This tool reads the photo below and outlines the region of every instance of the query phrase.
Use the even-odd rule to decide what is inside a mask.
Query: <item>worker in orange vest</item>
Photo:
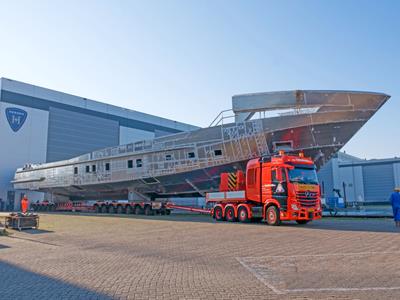
[[[25,194],[21,201],[21,209],[23,214],[26,214],[28,211],[29,205],[29,201],[26,195]]]

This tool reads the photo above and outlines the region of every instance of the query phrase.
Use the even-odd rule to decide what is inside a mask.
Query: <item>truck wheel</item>
[[[145,207],[145,211],[144,212],[146,216],[149,216],[154,214],[154,212],[151,207],[152,206],[148,205]]]
[[[248,216],[248,212],[246,208],[244,207],[240,207],[238,211],[238,218],[240,222],[244,223],[248,223],[250,220]]]
[[[216,207],[214,210],[214,217],[216,221],[222,221],[224,220],[223,216],[222,209],[221,207]]]
[[[267,209],[266,218],[268,225],[276,226],[280,225],[280,219],[279,212],[278,208],[274,206],[271,206]]]
[[[297,220],[296,222],[301,225],[304,225],[310,222],[309,220]]]
[[[123,214],[124,212],[124,210],[122,206],[120,204],[117,208],[117,214]]]
[[[101,208],[101,213],[107,213],[107,206],[105,205],[104,204]]]
[[[236,218],[234,212],[234,208],[232,207],[227,207],[225,211],[226,220],[229,222],[235,222],[236,220]]]

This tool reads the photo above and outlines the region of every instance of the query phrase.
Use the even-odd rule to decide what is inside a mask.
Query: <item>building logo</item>
[[[6,108],[5,112],[6,114],[7,119],[10,126],[13,131],[16,132],[21,129],[21,128],[25,122],[27,117],[27,112],[21,109],[17,108]]]

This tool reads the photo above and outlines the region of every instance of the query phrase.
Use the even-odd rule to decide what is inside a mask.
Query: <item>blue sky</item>
[[[231,107],[231,95],[242,93],[297,89],[342,89],[384,92],[392,96],[388,103],[370,120],[344,148],[349,153],[364,158],[378,158],[400,156],[400,14],[400,1],[181,1],[56,1],[4,1],[0,2],[1,19],[0,76],[27,82],[81,96],[201,126],[207,126],[220,111]]]

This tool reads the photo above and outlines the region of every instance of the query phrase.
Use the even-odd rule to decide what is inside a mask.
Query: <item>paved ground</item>
[[[24,299],[116,299],[255,299],[400,299],[400,230],[396,231],[390,219],[326,219],[304,226],[289,224],[278,227],[271,227],[261,224],[245,224],[215,223],[206,216],[179,215],[151,217],[128,216],[130,217],[47,214],[41,216],[42,225],[40,231],[15,232],[11,237],[0,237],[0,298]]]

